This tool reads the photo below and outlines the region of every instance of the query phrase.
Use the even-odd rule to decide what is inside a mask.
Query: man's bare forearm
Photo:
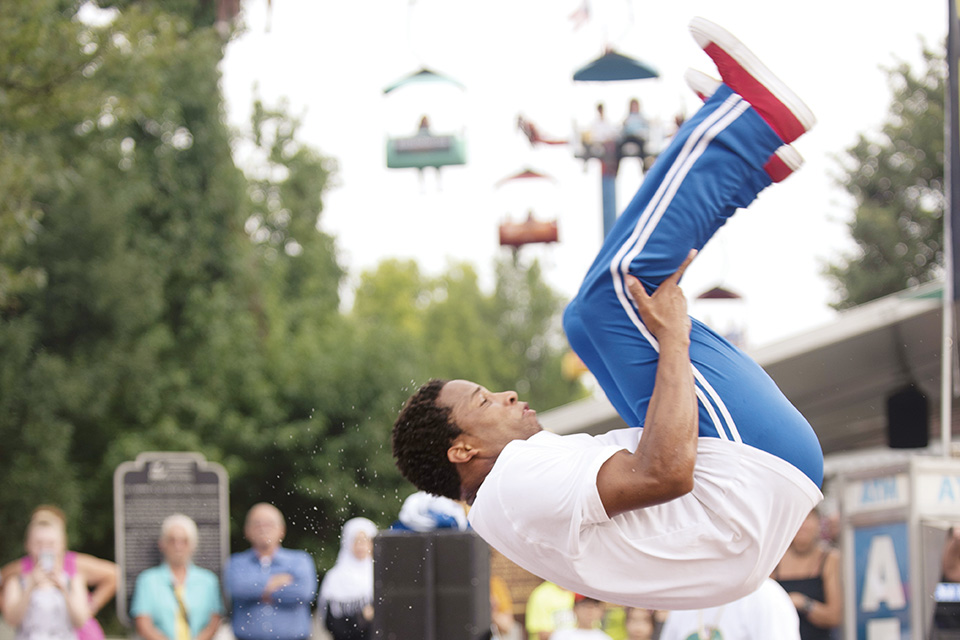
[[[698,413],[693,374],[689,356],[689,336],[660,341],[660,355],[654,389],[645,419],[643,436],[637,449],[633,454],[641,468],[656,476],[663,485],[667,501],[692,490],[693,474],[697,451]]]
[[[677,271],[669,277],[650,296],[636,278],[628,277],[627,285],[645,324],[658,341],[658,362],[654,385],[644,422],[644,431],[635,452],[620,451],[602,464],[597,477],[597,488],[604,507],[609,516],[669,501],[687,493],[692,489],[697,447],[698,407],[689,353],[691,322],[686,313],[686,301],[678,285],[679,278],[696,253],[692,252]]]
[[[660,355],[654,389],[647,411],[643,434],[636,450],[632,453],[625,450],[617,453],[605,462],[598,474],[597,483],[602,503],[609,516],[666,502],[688,493],[693,487],[693,470],[696,459],[698,415],[693,377],[688,352],[688,339],[661,340]]]

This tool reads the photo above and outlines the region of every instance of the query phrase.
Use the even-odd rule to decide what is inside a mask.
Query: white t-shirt
[[[752,593],[769,576],[810,510],[823,498],[815,484],[789,463],[753,447],[715,438],[699,438],[693,491],[670,502],[608,517],[601,502],[596,484],[598,470],[617,450],[635,451],[643,430],[629,427],[598,436],[579,434],[560,436],[546,431],[507,444],[480,488],[468,517],[476,533],[517,565],[564,588],[610,603],[657,609],[686,609],[723,604]]]
[[[661,632],[660,640],[684,640],[714,637],[712,629],[717,629],[720,638],[742,640],[800,640],[799,625],[799,616],[786,591],[774,580],[766,579],[757,590],[740,599],[723,606],[705,609],[670,612]]]

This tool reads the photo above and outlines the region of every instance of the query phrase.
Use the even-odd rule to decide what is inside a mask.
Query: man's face
[[[278,511],[265,505],[260,505],[252,509],[248,516],[245,526],[245,536],[254,548],[261,550],[269,550],[279,546],[285,532],[282,519]]]
[[[479,385],[465,380],[453,380],[445,384],[437,398],[438,405],[451,407],[451,418],[464,433],[478,440],[486,448],[497,453],[510,441],[527,438],[542,430],[534,411],[524,402],[519,402],[516,392],[510,391],[493,393]]]

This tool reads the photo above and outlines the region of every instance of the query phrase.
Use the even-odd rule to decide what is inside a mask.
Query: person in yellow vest
[[[173,514],[162,522],[159,544],[164,560],[160,565],[141,572],[136,581],[130,612],[135,622],[137,633],[145,640],[210,640],[218,628],[225,610],[218,579],[214,573],[193,564],[192,559],[198,543],[197,524],[185,514]]]
[[[548,581],[544,581],[532,591],[526,605],[525,623],[528,636],[531,640],[548,640],[554,631],[562,629],[569,629],[575,626],[576,621],[573,611],[575,593]]]

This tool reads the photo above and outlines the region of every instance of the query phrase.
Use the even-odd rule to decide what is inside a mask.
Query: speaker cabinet
[[[887,397],[887,436],[889,448],[922,448],[928,445],[929,432],[928,411],[928,403],[926,397],[915,387],[911,385]]]
[[[389,640],[478,640],[490,637],[491,617],[489,548],[474,532],[442,529],[430,532],[387,531],[379,533],[374,541],[374,637]]]

